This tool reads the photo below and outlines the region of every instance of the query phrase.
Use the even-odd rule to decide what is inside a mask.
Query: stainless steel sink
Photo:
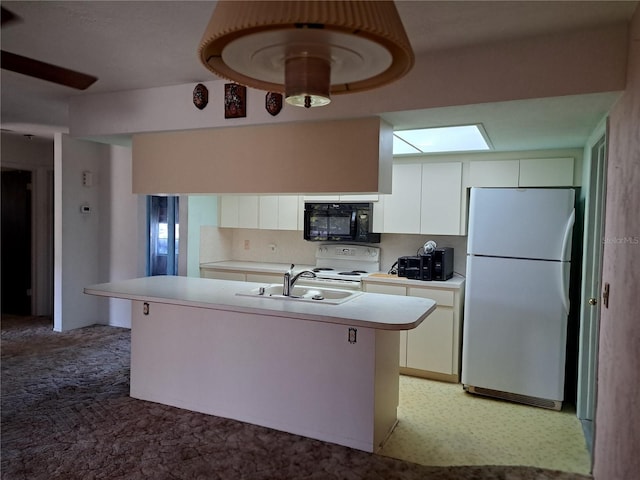
[[[362,294],[362,291],[354,291],[325,288],[321,288],[302,286],[294,286],[289,296],[283,295],[283,284],[270,284],[272,285],[260,286],[245,292],[239,292],[235,295],[261,298],[265,298],[286,301],[296,301],[320,303],[334,305],[341,304],[350,300]]]

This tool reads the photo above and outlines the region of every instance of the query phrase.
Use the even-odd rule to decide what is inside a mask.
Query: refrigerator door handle
[[[560,274],[561,278],[561,291],[560,293],[563,305],[568,316],[570,307],[569,302],[569,295],[568,286],[570,274],[569,266],[570,258],[567,258],[571,247],[570,242],[572,230],[575,220],[575,208],[571,214],[566,224],[563,238],[562,249],[562,259],[567,261],[561,263],[562,267],[562,270]]]
[[[561,289],[560,295],[562,303],[567,315],[569,314],[570,308],[569,298],[568,285],[570,274],[570,262],[560,262],[561,272],[560,271],[561,283],[560,287]]]
[[[570,261],[570,256],[568,259],[568,252],[570,252],[571,244],[570,246],[570,241],[572,237],[572,230],[575,220],[575,208],[571,213],[571,214],[566,224],[562,243],[561,260]]]

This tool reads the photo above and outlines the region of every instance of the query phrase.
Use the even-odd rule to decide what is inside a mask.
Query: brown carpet
[[[428,467],[239,422],[133,399],[129,395],[130,330],[104,326],[94,326],[65,333],[54,333],[49,318],[22,318],[3,316],[1,352],[2,382],[1,466],[2,480],[71,479],[249,479],[316,479],[541,480],[584,480],[592,477],[528,467],[478,466],[462,467]]]

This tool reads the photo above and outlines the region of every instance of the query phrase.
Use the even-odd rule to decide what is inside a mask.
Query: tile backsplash
[[[206,226],[201,228],[200,251],[200,263],[227,260],[304,264],[315,265],[315,251],[318,243],[303,240],[301,231],[291,231],[223,228]],[[427,240],[435,240],[439,247],[454,247],[454,271],[464,276],[466,272],[466,258],[467,236],[410,235],[400,234],[382,234],[381,243],[375,245],[381,248],[381,271],[388,271],[397,260],[398,256],[414,255]]]

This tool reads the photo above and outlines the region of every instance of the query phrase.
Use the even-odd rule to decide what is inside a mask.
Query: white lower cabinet
[[[221,270],[200,267],[200,274],[201,278],[206,278],[222,280],[242,281],[246,281],[246,274],[243,272],[237,272]]]
[[[266,284],[267,283],[283,283],[283,275],[270,274],[262,273],[256,273],[246,272],[246,282],[253,282]]]
[[[370,283],[370,284],[364,283],[364,291],[372,293],[377,293],[395,295],[406,296],[406,286]],[[400,331],[400,350],[399,363],[400,367],[407,367],[407,331]]]
[[[366,292],[396,295],[404,295],[428,298],[435,300],[437,304],[436,310],[427,317],[417,328],[400,333],[400,373],[458,383],[460,374],[461,334],[464,281],[460,282],[451,288],[431,288],[411,283],[381,283],[365,281],[364,286]]]
[[[244,271],[239,271],[227,270],[223,268],[207,267],[200,267],[200,278],[206,278],[223,280],[242,281],[253,282],[266,284],[271,283],[283,283],[283,275],[267,273]]]

